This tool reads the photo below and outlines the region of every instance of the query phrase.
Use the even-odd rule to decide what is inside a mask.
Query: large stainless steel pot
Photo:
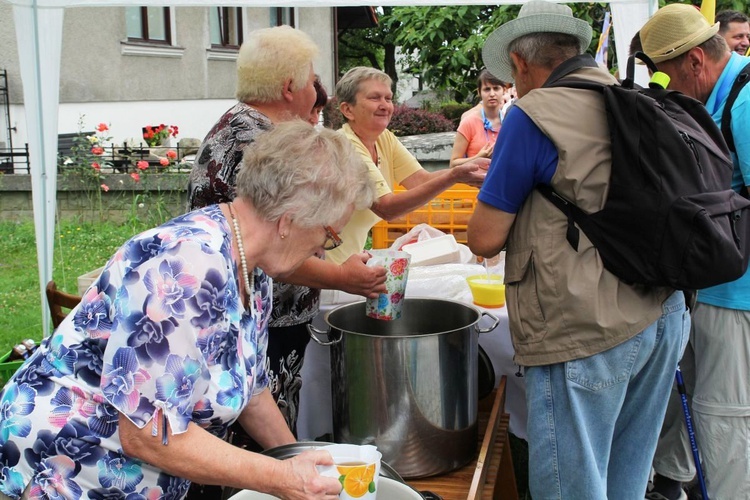
[[[456,301],[422,298],[406,298],[401,318],[393,321],[376,320],[366,316],[364,302],[358,302],[338,307],[325,315],[325,321],[331,329],[326,333],[308,325],[312,337],[318,344],[331,346],[332,394],[334,437],[335,442],[376,445],[386,461],[400,474],[407,478],[423,477],[448,472],[464,465],[473,459],[477,448],[477,380],[478,334],[495,329],[499,320],[490,314]],[[477,322],[486,315],[494,321],[489,328],[480,329]],[[320,335],[327,335],[328,341],[321,340]]]

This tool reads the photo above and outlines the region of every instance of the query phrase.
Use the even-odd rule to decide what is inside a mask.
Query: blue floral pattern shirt
[[[108,262],[98,280],[86,291],[82,301],[11,379],[0,394],[0,492],[17,499],[30,482],[30,498],[155,499],[179,499],[185,496],[190,483],[123,453],[118,430],[118,414],[122,414],[140,428],[151,424],[153,433],[169,424],[173,434],[185,432],[191,421],[222,439],[251,397],[268,386],[265,360],[271,302],[271,279],[259,269],[254,270],[255,286],[248,311],[239,300],[237,263],[232,256],[231,228],[217,204],[188,213],[136,236],[124,244]],[[165,432],[162,439],[154,437],[154,447],[170,438]]]

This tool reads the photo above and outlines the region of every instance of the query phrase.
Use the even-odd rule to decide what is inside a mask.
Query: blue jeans
[[[550,365],[525,368],[528,414],[529,466],[529,482],[533,500],[558,499],[581,500],[626,500],[643,499],[660,430],[677,366],[689,337],[690,319],[682,292],[676,292],[664,302],[662,316],[636,336],[604,352],[586,358]]]

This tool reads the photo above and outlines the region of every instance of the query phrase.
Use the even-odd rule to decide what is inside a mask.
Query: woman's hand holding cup
[[[281,461],[281,466],[287,468],[283,473],[287,480],[276,483],[282,485],[280,489],[271,493],[285,499],[302,500],[313,499],[338,500],[343,487],[338,479],[320,474],[319,469],[333,466],[334,462],[330,452],[321,450],[307,450],[289,459]]]

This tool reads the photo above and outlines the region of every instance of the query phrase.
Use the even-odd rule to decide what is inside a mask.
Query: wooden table
[[[461,468],[442,475],[425,478],[407,480],[408,484],[420,491],[430,491],[441,496],[445,500],[472,500],[487,499],[518,500],[516,484],[511,455],[508,435],[509,415],[504,412],[506,376],[503,376],[498,387],[488,396],[479,402],[478,424],[479,428],[479,451],[475,460]]]

